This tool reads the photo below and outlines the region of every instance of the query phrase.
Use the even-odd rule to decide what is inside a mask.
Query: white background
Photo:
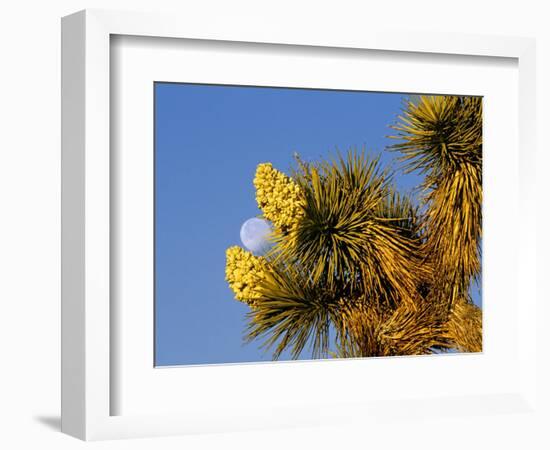
[[[327,29],[342,23],[358,29],[387,23],[389,28],[530,36],[538,37],[538,105],[539,153],[540,231],[544,230],[549,202],[547,175],[550,161],[544,135],[550,116],[543,104],[550,104],[550,90],[543,80],[550,80],[550,15],[543,10],[543,3],[525,0],[518,2],[466,0],[455,2],[394,0],[390,2],[310,1],[247,2],[179,1],[46,1],[23,1],[4,4],[0,14],[0,46],[2,61],[0,69],[0,196],[2,216],[0,223],[0,342],[2,369],[0,373],[0,448],[43,448],[70,449],[90,445],[101,449],[120,448],[281,448],[384,448],[405,447],[410,442],[423,443],[425,448],[477,448],[483,445],[502,448],[548,448],[549,442],[534,441],[535,433],[518,433],[512,416],[500,416],[494,419],[502,423],[501,434],[487,436],[481,428],[463,418],[440,417],[434,414],[403,421],[403,427],[388,435],[387,442],[370,442],[367,430],[345,428],[284,430],[277,432],[260,432],[85,444],[59,433],[59,348],[60,282],[59,278],[60,128],[60,16],[88,7],[145,10],[178,10],[206,21],[211,14],[222,15],[238,27],[239,21],[252,20],[256,16],[265,16],[284,28],[313,26]],[[548,238],[538,233],[540,289],[545,289],[547,268],[542,261],[548,250]],[[449,430],[444,443],[432,438],[432,430],[443,427]],[[540,328],[540,336],[545,343],[541,350],[548,353],[548,331]],[[541,364],[548,381],[548,358],[541,357]],[[548,308],[538,311],[541,325]]]

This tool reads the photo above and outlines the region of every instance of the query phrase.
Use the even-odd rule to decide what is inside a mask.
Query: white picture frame
[[[155,402],[159,395],[137,402],[135,407],[120,407],[120,391],[129,405],[138,393],[131,385],[152,387],[143,383],[163,372],[161,385],[193,379],[195,383],[214,383],[218,376],[238,378],[244,370],[258,377],[277,376],[283,380],[295,369],[289,364],[264,364],[211,368],[168,374],[171,369],[142,368],[141,343],[151,352],[146,341],[130,341],[121,335],[113,318],[121,313],[113,310],[114,282],[112,278],[113,220],[112,188],[117,182],[111,168],[113,139],[111,110],[114,100],[112,88],[112,36],[155,37],[217,43],[224,42],[256,45],[256,53],[261,53],[261,45],[295,46],[305,53],[325,48],[337,53],[349,50],[406,53],[410,61],[444,54],[458,57],[503,58],[517,62],[517,104],[512,102],[519,118],[517,122],[519,169],[517,180],[509,183],[512,196],[520,200],[514,209],[520,231],[535,228],[533,184],[535,138],[535,47],[533,39],[441,34],[401,34],[396,32],[347,30],[336,33],[316,33],[312,30],[282,30],[264,23],[252,23],[237,29],[223,22],[207,24],[193,22],[190,18],[156,14],[87,10],[65,17],[62,23],[62,173],[62,431],[85,440],[155,436],[203,432],[243,430],[287,426],[355,422],[381,415],[388,422],[402,420],[402,413],[393,414],[391,405],[401,404],[410,415],[436,407],[441,415],[469,416],[483,414],[497,417],[504,412],[516,414],[519,420],[536,420],[542,407],[536,401],[536,346],[520,344],[536,342],[536,302],[534,260],[536,243],[534,233],[519,232],[514,266],[507,270],[524,289],[521,304],[513,304],[518,310],[513,342],[517,347],[517,372],[495,385],[494,391],[449,392],[447,396],[419,391],[410,396],[405,392],[396,392],[367,401],[361,396],[341,403],[316,403],[306,396],[296,402],[268,400],[264,408],[251,415],[237,405],[240,399],[228,397],[217,402],[200,395],[201,386],[193,385],[194,395],[187,393],[185,408],[160,408]],[[309,362],[300,366],[301,376],[315,375],[320,370],[339,376],[361,373],[367,367],[364,361]],[[440,364],[434,359],[420,359],[407,369],[420,375],[438,363],[444,371],[454,371],[453,363]],[[125,315],[125,330],[147,317],[146,310]],[[459,365],[472,364],[472,369],[481,370],[479,355],[463,355]],[[400,360],[384,360],[389,370],[399,370]],[[125,358],[132,361],[118,369],[124,376],[113,372]],[[510,159],[506,170],[515,171],[514,161]],[[498,428],[500,421],[487,422]]]

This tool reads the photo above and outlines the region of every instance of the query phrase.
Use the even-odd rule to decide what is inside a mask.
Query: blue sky
[[[305,160],[316,160],[353,147],[382,154],[382,164],[393,164],[397,155],[383,150],[391,142],[386,137],[401,108],[402,94],[181,84],[173,83],[155,83],[155,322],[155,365],[170,365],[270,361],[272,356],[259,348],[259,342],[243,344],[247,306],[235,300],[224,279],[226,247],[240,245],[239,230],[244,221],[259,214],[252,182],[257,164],[268,161],[281,171],[289,172],[295,151]],[[410,190],[419,183],[420,177],[398,173],[395,182],[401,190]],[[479,301],[479,294],[474,290],[474,298]]]

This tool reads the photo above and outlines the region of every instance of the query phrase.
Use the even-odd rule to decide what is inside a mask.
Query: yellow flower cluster
[[[238,246],[234,246],[226,249],[226,280],[229,284],[230,288],[234,291],[236,299],[253,306],[255,299],[260,297],[258,290],[259,285],[266,276],[266,263],[262,257],[257,257]]]
[[[296,222],[303,215],[302,204],[303,204],[302,195],[299,186],[289,177],[274,168],[271,163],[263,163],[258,165],[254,181],[254,185],[256,189],[256,200],[266,219],[270,220],[277,228],[285,230],[291,229]]]

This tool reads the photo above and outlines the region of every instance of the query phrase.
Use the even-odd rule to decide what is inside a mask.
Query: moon
[[[248,250],[257,255],[261,255],[267,252],[271,248],[271,243],[269,240],[269,236],[272,231],[270,223],[266,220],[254,217],[245,221],[241,227],[240,232],[240,237],[243,244]]]

